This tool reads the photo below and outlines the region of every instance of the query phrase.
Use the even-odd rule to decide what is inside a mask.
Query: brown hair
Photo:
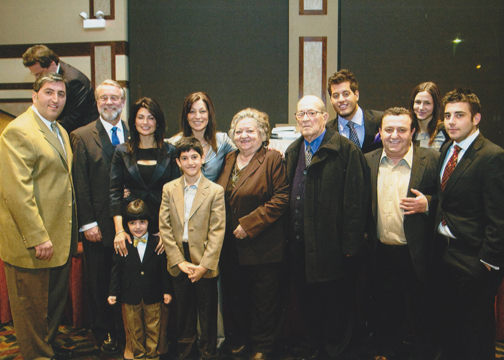
[[[417,117],[414,111],[414,106],[416,95],[420,92],[427,91],[431,96],[433,100],[434,107],[432,115],[432,118],[427,126],[429,137],[429,141],[428,145],[431,146],[435,138],[438,133],[438,125],[442,118],[441,113],[441,95],[438,87],[435,83],[431,82],[425,82],[416,86],[413,90],[410,100],[410,104],[409,108],[412,114],[413,120],[416,129],[419,129],[419,122]]]
[[[39,63],[42,68],[48,68],[54,60],[57,65],[59,62],[59,57],[50,49],[44,45],[34,45],[26,50],[22,56],[23,60],[23,64],[25,67],[29,67]]]
[[[208,111],[208,123],[204,135],[204,139],[208,142],[215,152],[217,152],[216,127],[215,112],[213,104],[210,98],[207,93],[203,92],[194,92],[186,97],[184,102],[180,120],[180,129],[183,137],[193,137],[192,129],[187,119],[187,115],[188,115],[191,109],[194,102],[201,100],[205,103]]]
[[[131,106],[128,120],[128,124],[130,132],[130,138],[126,143],[128,154],[132,154],[139,148],[140,140],[140,135],[136,127],[136,116],[141,107],[148,110],[156,120],[156,128],[154,135],[157,149],[164,153],[165,149],[164,141],[165,119],[164,114],[159,105],[156,101],[147,97],[145,97],[140,99]]]
[[[346,69],[341,69],[333,74],[328,80],[328,87],[327,89],[330,96],[332,95],[332,93],[331,86],[335,84],[339,84],[347,81],[350,82],[350,88],[354,93],[359,90],[358,89],[358,83],[353,73],[350,71]]]

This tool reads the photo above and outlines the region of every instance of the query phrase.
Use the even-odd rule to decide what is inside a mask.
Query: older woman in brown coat
[[[287,209],[289,200],[289,191],[285,168],[281,154],[276,151],[268,151],[266,147],[269,142],[269,124],[267,114],[251,108],[247,108],[234,115],[229,133],[238,149],[227,155],[224,169],[217,182],[225,188],[226,210],[226,234],[220,260],[222,283],[225,304],[229,318],[225,319],[229,349],[232,355],[242,355],[251,349],[250,359],[259,360],[266,359],[273,349],[275,328],[278,317],[276,306],[279,286],[280,266],[283,259],[284,235],[282,216]]]

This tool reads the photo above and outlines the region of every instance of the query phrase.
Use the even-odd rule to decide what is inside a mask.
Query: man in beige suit
[[[182,138],[177,145],[177,163],[183,172],[183,176],[166,184],[163,188],[163,196],[159,215],[160,233],[168,259],[168,270],[173,277],[173,285],[177,301],[177,323],[179,330],[178,350],[180,359],[190,358],[198,345],[201,360],[217,357],[217,287],[218,265],[225,229],[225,216],[224,191],[222,187],[206,179],[201,172],[201,167],[204,160],[204,153],[200,142],[194,138]],[[197,314],[199,314],[201,333],[199,341],[197,341]]]
[[[59,323],[63,314],[68,291],[68,278],[71,264],[70,257],[77,251],[77,233],[75,217],[74,192],[71,175],[72,155],[68,134],[56,121],[66,103],[66,83],[61,75],[50,73],[38,78],[34,85],[33,104],[28,110],[10,123],[0,137],[0,256],[4,261],[10,302],[18,344],[24,359],[58,359],[72,356],[67,349],[53,349],[51,345],[56,335]]]

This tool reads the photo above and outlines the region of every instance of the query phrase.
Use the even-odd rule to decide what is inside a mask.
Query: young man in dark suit
[[[104,352],[111,354],[120,351],[116,341],[116,324],[114,313],[110,311],[107,301],[114,250],[113,245],[115,232],[113,220],[110,215],[109,204],[110,169],[115,146],[128,140],[128,130],[125,122],[121,120],[121,115],[125,102],[125,91],[115,80],[105,80],[101,85],[97,87],[96,94],[100,116],[97,120],[70,133],[74,155],[74,179],[77,201],[79,226],[83,244],[86,285],[90,310],[92,330],[99,345]],[[122,322],[118,321],[120,327]]]
[[[479,98],[470,90],[464,89],[456,89],[446,94],[443,100],[445,127],[452,141],[443,146],[438,169],[439,203],[436,219],[436,230],[442,244],[446,246],[442,255],[441,283],[439,300],[442,301],[442,315],[443,335],[445,339],[443,359],[494,359],[495,347],[495,322],[494,305],[496,292],[502,281],[502,274],[504,267],[504,150],[483,137],[479,130],[481,118]]]
[[[69,134],[74,130],[95,120],[98,116],[94,94],[94,90],[89,78],[77,69],[59,59],[55,53],[45,45],[36,45],[26,50],[23,56],[23,63],[31,72],[37,78],[43,74],[50,73],[57,73],[63,76],[67,84],[67,101],[64,109],[58,118],[60,123]]]
[[[369,268],[371,302],[372,326],[379,343],[379,355],[396,354],[402,350],[401,345],[406,339],[408,332],[408,316],[412,313],[418,336],[416,338],[419,358],[427,358],[425,342],[421,343],[424,339],[429,326],[426,321],[429,308],[425,285],[429,278],[429,262],[432,245],[435,207],[431,200],[437,192],[437,166],[440,153],[435,150],[413,146],[412,138],[415,131],[411,114],[408,109],[395,107],[385,111],[381,122],[380,131],[383,147],[365,155],[370,173],[371,182],[372,214],[370,222],[369,237],[375,249],[374,260]],[[408,298],[412,303],[408,307]]]
[[[328,80],[328,91],[332,105],[339,116],[327,123],[327,127],[331,128],[352,141],[365,153],[383,147],[378,132],[381,117],[384,112],[373,110],[362,110],[358,105],[359,96],[358,83],[353,73],[346,69],[342,69],[334,73]]]

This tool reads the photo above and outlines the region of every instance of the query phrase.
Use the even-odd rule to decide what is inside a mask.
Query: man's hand
[[[128,252],[126,246],[126,239],[131,245],[132,241],[131,238],[123,229],[122,232],[120,231],[117,233],[114,239],[114,247],[116,254],[118,253],[122,256],[127,256]]]
[[[400,208],[404,210],[404,215],[409,215],[417,213],[426,213],[427,209],[428,202],[426,197],[422,193],[415,189],[411,189],[411,192],[417,196],[414,198],[408,197],[400,199]]]
[[[49,239],[47,241],[41,244],[34,246],[36,253],[35,255],[37,259],[50,261],[52,257],[53,253],[53,248],[52,243]]]
[[[192,264],[186,261],[180,262],[182,263],[177,264],[180,270],[185,273],[189,275],[192,275],[193,273],[193,271],[188,268],[189,263],[190,264],[192,265]]]
[[[159,241],[155,249],[155,250],[157,254],[158,255],[162,254],[165,251],[162,240],[161,239],[159,236],[159,232],[156,234],[153,235],[159,237]]]
[[[116,296],[109,296],[107,300],[110,305],[114,305],[116,302],[116,298],[117,300]]]
[[[238,225],[236,229],[233,232],[234,236],[238,239],[243,239],[247,237],[248,236],[244,229],[243,229],[241,225]]]
[[[203,276],[204,276],[208,269],[200,265],[188,264],[187,266],[190,271],[191,269],[193,273],[188,276],[192,283],[199,281]]]
[[[100,229],[98,225],[92,228],[85,231],[84,230],[84,235],[87,240],[91,242],[98,242],[102,240],[102,237]]]

